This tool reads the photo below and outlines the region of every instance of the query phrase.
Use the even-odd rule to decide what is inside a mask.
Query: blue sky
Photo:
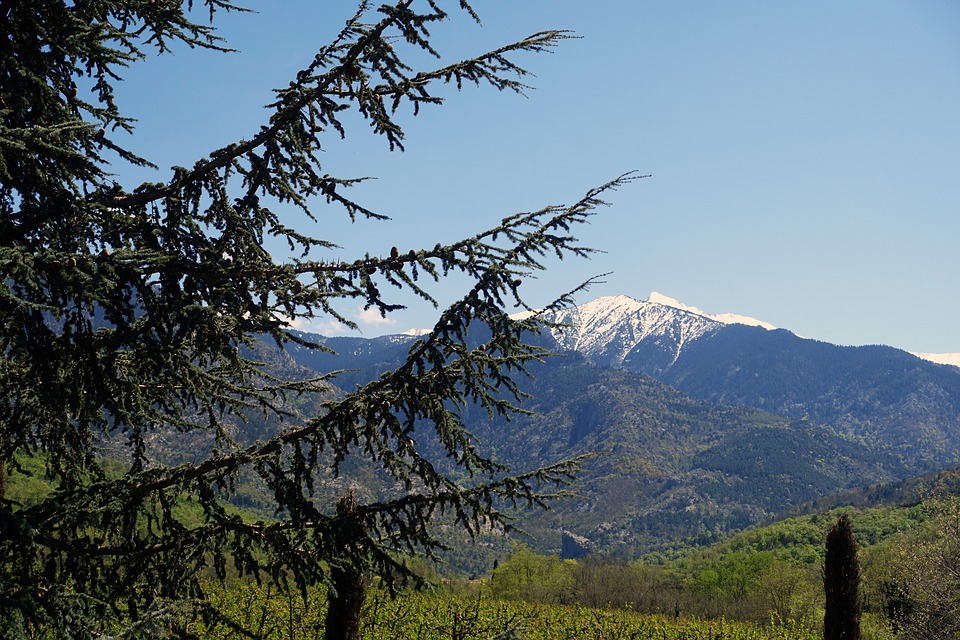
[[[805,336],[842,344],[886,344],[923,352],[960,352],[960,42],[960,1],[758,2],[477,0],[482,29],[460,15],[434,29],[437,47],[452,60],[479,53],[545,28],[570,29],[582,38],[564,42],[553,54],[524,56],[519,60],[537,76],[527,97],[471,87],[415,118],[405,117],[407,152],[392,154],[362,126],[349,132],[346,142],[330,141],[325,169],[338,176],[378,176],[353,195],[393,217],[391,222],[347,225],[337,210],[324,211],[320,229],[308,230],[343,245],[331,258],[429,246],[491,227],[505,214],[578,199],[587,189],[632,169],[651,176],[612,194],[611,202],[579,236],[604,252],[590,261],[566,261],[528,285],[532,303],[543,302],[593,274],[613,272],[579,299],[623,293],[642,300],[655,290],[713,313],[732,312],[753,316]],[[253,134],[265,119],[271,88],[283,86],[342,25],[356,5],[345,0],[249,1],[258,14],[233,15],[220,22],[220,33],[241,52],[227,55],[185,50],[132,67],[120,92],[121,104],[141,122],[133,146],[162,166],[189,165],[210,149]],[[364,336],[432,325],[434,310],[417,306],[385,323],[363,323]],[[124,182],[165,179],[169,171],[147,174],[116,167]]]

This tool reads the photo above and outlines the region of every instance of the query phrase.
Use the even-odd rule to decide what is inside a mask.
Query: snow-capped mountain
[[[664,366],[673,363],[687,344],[724,325],[739,324],[774,329],[773,325],[749,317],[732,314],[711,315],[695,307],[691,307],[654,291],[647,300],[642,301],[623,295],[602,297],[558,313],[554,318],[565,326],[553,332],[560,349],[577,351],[604,365],[620,365],[638,345],[646,343],[658,351]]]
[[[842,346],[805,338],[756,320],[733,315],[711,315],[654,292],[646,302],[623,296],[603,297],[560,313],[555,318],[567,325],[553,332],[559,350],[577,351],[596,364],[647,374],[697,399],[715,403],[750,406],[793,418],[803,418],[883,442],[930,468],[960,460],[960,426],[960,369],[926,361],[939,361],[928,354],[925,360],[893,346]],[[949,358],[938,357],[940,362],[953,363]]]
[[[672,355],[662,364],[668,366],[675,361],[684,347],[693,341],[723,325],[743,325],[772,330],[778,329],[774,325],[751,317],[732,313],[712,314],[657,292],[652,292],[647,300],[642,301],[623,295],[602,297],[558,313],[554,318],[568,326],[553,333],[560,349],[580,352],[601,364],[617,366],[623,364],[632,350],[641,343],[654,341],[662,356]],[[916,358],[960,368],[960,353],[912,353]]]

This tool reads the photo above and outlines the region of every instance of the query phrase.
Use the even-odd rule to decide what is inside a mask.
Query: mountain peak
[[[741,324],[773,329],[773,325],[751,318],[734,314],[710,314],[696,307],[686,305],[675,299],[653,291],[647,300],[640,300],[624,295],[605,296],[558,312],[553,319],[562,325],[555,328],[552,333],[561,349],[581,352],[600,364],[621,365],[633,349],[643,344],[658,351],[666,367],[678,357],[686,345],[726,324]]]
[[[708,313],[696,307],[686,305],[676,299],[654,291],[649,296],[647,301],[651,303],[658,304],[686,311],[704,316],[709,317]]]
[[[700,313],[696,313],[674,306],[648,301],[640,301],[625,295],[602,297],[557,313],[554,319],[565,326],[554,329],[554,337],[562,349],[578,351],[595,359],[598,363],[619,365],[630,351],[641,341],[662,338],[665,344],[671,344],[670,351],[676,355],[684,345],[716,327],[720,323]]]

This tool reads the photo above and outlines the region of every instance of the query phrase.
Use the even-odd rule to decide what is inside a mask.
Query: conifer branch
[[[35,629],[89,638],[111,626],[145,629],[178,607],[204,608],[201,571],[225,578],[228,571],[269,581],[288,592],[366,569],[385,576],[408,575],[401,553],[434,556],[446,543],[432,519],[441,517],[471,536],[513,528],[513,506],[546,507],[566,494],[583,460],[565,460],[536,469],[509,470],[472,432],[474,410],[496,420],[531,414],[524,379],[551,353],[537,344],[537,335],[553,326],[540,312],[518,321],[507,314],[510,306],[531,310],[522,281],[556,259],[592,256],[573,231],[604,205],[604,194],[636,178],[630,173],[590,191],[576,202],[508,216],[491,228],[451,244],[368,252],[354,260],[328,260],[337,243],[289,226],[287,212],[298,209],[317,222],[315,199],[342,206],[352,219],[385,217],[350,198],[346,190],[367,179],[330,176],[319,163],[323,135],[346,135],[344,110],[356,112],[394,149],[404,149],[397,109],[443,103],[431,86],[475,84],[525,94],[530,73],[513,61],[514,54],[545,52],[572,35],[550,30],[466,60],[416,72],[400,55],[411,48],[442,60],[429,31],[447,15],[435,0],[414,11],[412,0],[382,6],[379,19],[363,22],[373,6],[367,2],[269,105],[271,116],[255,136],[212,152],[189,168],[176,167],[168,181],[125,190],[108,171],[110,159],[150,166],[113,139],[112,131],[134,132],[133,123],[116,104],[113,84],[150,51],[163,54],[176,44],[228,51],[211,26],[190,21],[191,2],[90,2],[21,4],[0,0],[0,18],[12,26],[0,53],[0,194],[0,480],[37,459],[56,487],[30,506],[0,498],[0,609],[16,608]],[[463,296],[441,311],[430,333],[413,341],[397,367],[350,390],[333,390],[338,373],[309,373],[286,362],[292,348],[325,349],[292,327],[300,320],[321,317],[352,325],[337,306],[351,300],[388,315],[412,295],[437,304],[433,284],[458,273],[470,280]],[[327,480],[346,482],[355,459],[371,464],[392,487],[378,499],[324,502]],[[228,505],[249,481],[264,491],[280,520],[253,522]],[[277,263],[263,244],[272,235],[300,256]],[[227,0],[203,0],[208,13],[241,10]],[[557,310],[572,302],[568,293],[546,307]],[[477,13],[463,0],[459,7],[479,23]],[[175,453],[160,442],[182,438]]]

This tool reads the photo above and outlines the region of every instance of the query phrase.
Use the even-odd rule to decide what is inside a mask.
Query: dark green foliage
[[[857,544],[854,539],[850,518],[846,515],[842,515],[826,535],[824,566],[824,591],[825,595],[824,636],[825,640],[860,640],[860,569]]]
[[[439,59],[427,32],[447,17],[440,3],[405,0],[373,10],[365,1],[335,40],[319,49],[308,66],[282,84],[258,131],[236,132],[238,140],[140,186],[115,183],[109,163],[151,164],[121,147],[117,132],[134,133],[133,123],[114,100],[113,86],[142,59],[179,44],[216,49],[226,46],[204,21],[240,9],[227,0],[193,2],[112,2],[107,0],[0,2],[0,342],[0,461],[10,477],[22,472],[21,460],[43,460],[53,489],[26,503],[6,496],[0,504],[0,624],[6,635],[50,632],[77,639],[124,632],[152,636],[193,615],[216,620],[199,574],[251,576],[293,593],[330,580],[329,567],[345,563],[387,577],[408,573],[400,553],[434,554],[441,546],[432,525],[444,517],[471,535],[511,526],[500,508],[512,504],[543,505],[580,467],[576,460],[512,474],[472,442],[463,415],[470,402],[497,416],[516,412],[524,395],[514,380],[547,352],[529,341],[548,324],[539,314],[518,322],[507,317],[507,305],[526,307],[516,281],[544,267],[545,258],[590,255],[572,234],[627,176],[588,192],[579,202],[506,217],[486,231],[451,245],[427,245],[393,256],[373,250],[351,261],[329,260],[333,241],[286,225],[289,213],[299,211],[314,221],[337,212],[359,222],[386,217],[348,195],[362,180],[330,175],[320,161],[326,136],[347,136],[352,111],[392,148],[402,149],[404,133],[395,114],[442,102],[435,85],[482,85],[522,93],[526,72],[512,60],[517,54],[547,50],[569,35],[549,30],[462,62],[415,70],[400,58]],[[433,301],[430,286],[450,273],[466,277],[465,295],[441,312],[433,330],[410,345],[397,366],[348,393],[335,392],[327,376],[283,376],[262,356],[261,339],[283,348],[317,349],[288,328],[293,321],[324,316],[350,324],[338,310],[357,301],[386,315],[410,296]],[[356,509],[338,514],[314,483],[319,475],[333,477],[359,455],[397,487],[392,494],[358,501]],[[275,519],[244,518],[225,505],[240,483],[253,482],[252,503],[269,499]],[[286,241],[292,258],[273,257],[262,244],[270,236]],[[353,553],[336,542],[345,528],[362,536]],[[467,334],[482,329],[488,337],[484,350],[467,346]],[[120,474],[105,471],[103,451],[126,462]],[[164,439],[182,439],[189,455],[169,456]],[[456,475],[438,462],[455,459]],[[465,1],[456,8],[476,17]]]

